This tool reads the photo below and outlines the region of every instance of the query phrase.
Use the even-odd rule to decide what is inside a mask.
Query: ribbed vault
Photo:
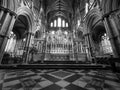
[[[77,2],[77,0],[44,0],[45,7],[44,7],[45,9],[45,13],[47,17],[47,18],[48,21],[53,20],[51,19],[59,16],[66,18],[68,20],[70,20],[71,16],[72,17],[74,10],[75,7],[74,6],[75,2]]]
[[[85,23],[87,30],[87,32],[90,32],[94,26],[96,24],[100,22],[102,18],[101,16],[102,16],[98,9],[94,9],[90,11],[87,15],[85,19]]]

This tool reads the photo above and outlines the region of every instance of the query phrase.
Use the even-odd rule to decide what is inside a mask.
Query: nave
[[[0,90],[120,90],[120,0],[0,0]]]

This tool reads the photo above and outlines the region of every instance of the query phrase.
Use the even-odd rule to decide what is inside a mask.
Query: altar
[[[50,59],[48,60],[53,61],[69,61],[69,54],[50,54]]]
[[[66,32],[68,31],[63,31],[60,30],[56,31],[52,31],[48,33],[46,43],[46,53],[44,54],[48,54],[46,56],[47,60],[48,60],[57,61],[55,60],[60,61],[64,61],[69,60],[69,57],[71,53],[73,50],[73,41],[71,37],[70,33]]]

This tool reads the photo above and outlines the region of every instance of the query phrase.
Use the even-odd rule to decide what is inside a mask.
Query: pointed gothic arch
[[[27,18],[29,26],[29,32],[33,32],[34,28],[33,25],[34,27],[34,23],[33,19],[34,21],[34,16],[32,11],[26,7],[20,7],[19,9],[18,7],[17,14],[18,16],[21,15],[25,16]]]
[[[1,6],[10,10],[14,12],[16,12],[16,11],[18,7],[18,2],[20,1],[16,0],[0,0],[0,6]]]
[[[116,10],[120,8],[120,0],[102,0],[101,5],[103,15],[111,12],[112,11]]]
[[[85,25],[87,29],[87,32],[91,32],[90,31],[93,27],[94,25],[100,21],[101,21],[102,17],[101,12],[100,14],[99,9],[94,9],[90,11],[87,15],[85,19]]]

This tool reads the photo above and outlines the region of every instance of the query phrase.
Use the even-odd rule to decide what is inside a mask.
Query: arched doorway
[[[22,63],[23,61],[23,57],[26,57],[23,55],[27,55],[24,53],[27,52],[28,49],[27,48],[26,50],[27,46],[26,44],[29,38],[28,35],[29,30],[29,26],[27,17],[23,15],[19,15],[16,20],[12,30],[10,34],[10,38],[9,38],[6,46],[5,53],[3,57],[2,64],[9,64]],[[7,57],[4,56],[8,55],[7,56]]]
[[[119,37],[120,34],[119,29],[120,31],[119,23],[120,25],[119,19],[120,21],[119,17],[120,13],[119,6],[120,8],[120,1],[118,0],[102,0],[101,5],[102,11],[101,11],[103,15],[103,21],[106,27],[107,31],[108,34],[109,32],[110,41],[112,45],[114,54],[114,57],[118,58],[119,56],[120,58],[120,46],[119,48],[120,44],[120,39],[119,41],[120,35]]]
[[[103,22],[102,21],[102,16],[99,10],[100,9],[92,9],[87,15],[85,20],[86,32],[86,37],[85,37],[88,44],[89,58],[96,57],[94,56],[99,56],[103,55],[102,56],[106,54],[110,54],[114,52],[112,52],[112,47],[110,46],[112,46],[109,40],[108,33],[107,31],[106,33],[106,28]],[[108,52],[107,49],[107,48],[109,48]]]
[[[106,30],[104,24],[101,22],[100,21],[97,25],[96,24],[92,30],[91,29],[91,34],[92,40],[94,44],[94,52],[95,56],[99,56],[99,55],[103,56],[109,54],[111,55],[113,52],[111,44],[107,33],[106,34]]]

